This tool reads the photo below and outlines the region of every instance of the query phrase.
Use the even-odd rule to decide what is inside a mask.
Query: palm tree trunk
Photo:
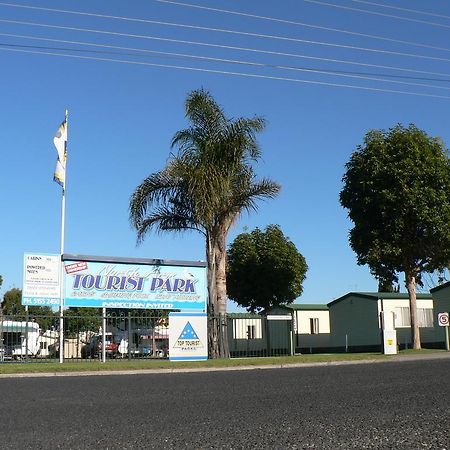
[[[410,311],[411,333],[411,337],[413,349],[421,349],[420,333],[418,319],[417,310],[416,287],[416,281],[415,276],[412,270],[406,270],[405,273],[405,282],[409,297]]]
[[[226,279],[226,260],[227,256],[226,251],[226,231],[222,229],[217,240],[217,245],[215,253],[216,261],[216,291],[218,312],[219,328],[220,328],[219,335],[219,358],[229,358],[228,332],[227,331],[227,302]]]
[[[229,358],[229,351],[227,331],[227,320],[226,313],[227,307],[226,284],[226,244],[225,233],[218,236],[207,235],[207,267],[208,297],[208,332],[209,354],[209,358]]]

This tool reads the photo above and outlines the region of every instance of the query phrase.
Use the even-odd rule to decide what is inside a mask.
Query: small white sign
[[[438,322],[439,326],[444,327],[448,327],[449,325],[449,313],[445,312],[441,313],[438,313]]]
[[[274,320],[285,321],[292,320],[292,316],[290,315],[267,315],[267,320]]]
[[[36,306],[55,306],[59,305],[60,300],[60,274],[61,260],[60,255],[48,254],[24,254],[24,261],[23,285],[22,296],[22,304]]]
[[[169,359],[172,361],[183,361],[206,360],[208,357],[207,313],[183,313],[169,313]]]

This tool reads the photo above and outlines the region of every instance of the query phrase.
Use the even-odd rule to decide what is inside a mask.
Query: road
[[[0,379],[0,436],[2,449],[208,449],[246,449],[250,448],[307,449],[450,449],[450,410],[448,403],[450,392],[450,359],[243,371],[131,375],[45,377]]]

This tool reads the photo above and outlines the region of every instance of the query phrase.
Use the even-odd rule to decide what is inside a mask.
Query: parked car
[[[103,345],[103,338],[102,334],[96,334],[91,337],[90,341],[81,348],[81,358],[93,358],[100,357],[102,353]],[[113,357],[117,355],[119,344],[115,342],[114,337],[112,333],[105,333],[105,350],[106,356]]]

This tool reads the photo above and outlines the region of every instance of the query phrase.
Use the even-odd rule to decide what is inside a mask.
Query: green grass
[[[335,354],[303,355],[291,356],[247,358],[185,362],[171,362],[167,360],[150,359],[142,360],[108,360],[105,364],[98,361],[80,361],[60,363],[56,361],[49,362],[47,361],[14,363],[7,362],[0,364],[0,374],[42,373],[79,372],[117,371],[160,370],[170,370],[180,368],[210,368],[215,369],[245,366],[260,366],[281,365],[286,366],[290,364],[349,361],[388,359],[392,357],[376,353],[348,353],[346,354]],[[404,350],[399,355],[421,354],[439,352],[439,350]]]

